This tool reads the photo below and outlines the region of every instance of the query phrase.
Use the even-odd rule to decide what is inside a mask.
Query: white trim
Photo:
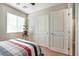
[[[78,22],[77,24],[78,20],[78,14],[79,16],[78,11],[78,4],[75,4],[75,55],[78,56],[78,32],[77,34],[78,30]]]
[[[61,53],[68,55],[68,50],[60,49],[54,48],[50,48],[51,50]]]
[[[72,8],[69,9],[70,17],[70,43],[69,41],[70,45],[70,49],[69,54],[70,55],[72,56],[72,52],[73,48],[72,49],[73,45],[72,47],[73,39],[73,24],[72,13]]]

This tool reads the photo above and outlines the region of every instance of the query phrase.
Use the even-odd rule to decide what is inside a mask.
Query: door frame
[[[68,12],[70,15],[70,38],[69,43],[71,43],[67,45],[69,46],[70,45],[69,49],[68,50],[68,55],[72,56],[73,54],[73,15],[72,10],[73,12],[72,8],[68,8],[69,10],[69,12]]]
[[[78,22],[79,16],[78,18],[79,14],[78,11],[79,9],[78,4],[75,4],[75,55],[78,56],[78,42],[79,44],[78,39]]]

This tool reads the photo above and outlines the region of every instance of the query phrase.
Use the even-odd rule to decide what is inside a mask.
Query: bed
[[[0,56],[41,56],[42,54],[40,46],[39,46],[33,42],[28,41],[21,39],[11,39],[7,41],[4,41],[0,42]]]

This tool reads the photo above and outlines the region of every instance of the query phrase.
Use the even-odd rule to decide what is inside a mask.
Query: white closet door
[[[51,21],[50,25],[50,29],[51,41],[50,39],[51,43],[51,49],[61,52],[65,52],[63,51],[64,47],[64,11],[62,9],[61,11],[57,11],[51,12],[51,16],[50,23]]]
[[[34,23],[34,41],[38,44],[45,47],[48,47],[48,38],[49,34],[48,30],[49,32],[48,28],[49,30],[48,25],[48,16],[50,15],[47,14],[43,14],[45,15],[40,15],[36,16],[34,20],[35,20]]]
[[[71,39],[72,33],[71,34],[72,30],[72,27],[71,29],[72,25],[72,9],[70,8],[71,9],[66,9],[64,10],[51,12],[50,15],[51,19],[50,17],[50,48],[53,50],[63,53],[68,54],[69,52],[68,53],[68,49],[69,47],[71,52],[70,53],[72,52],[71,48],[72,50],[72,37]]]
[[[34,23],[33,28],[34,28],[33,31],[33,41],[38,44],[40,43],[38,43],[39,41],[39,22],[38,17],[34,17],[33,20],[33,25]]]
[[[48,28],[49,30],[48,25],[48,15],[46,14],[39,16],[39,20],[38,18],[39,22],[39,43],[41,46],[48,47],[48,34],[49,36]]]

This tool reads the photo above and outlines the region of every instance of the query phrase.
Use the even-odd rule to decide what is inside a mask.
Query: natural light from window
[[[25,23],[24,24],[25,20],[23,17],[22,17],[12,14],[8,12],[7,13],[7,33],[19,32],[23,32],[24,25]]]

